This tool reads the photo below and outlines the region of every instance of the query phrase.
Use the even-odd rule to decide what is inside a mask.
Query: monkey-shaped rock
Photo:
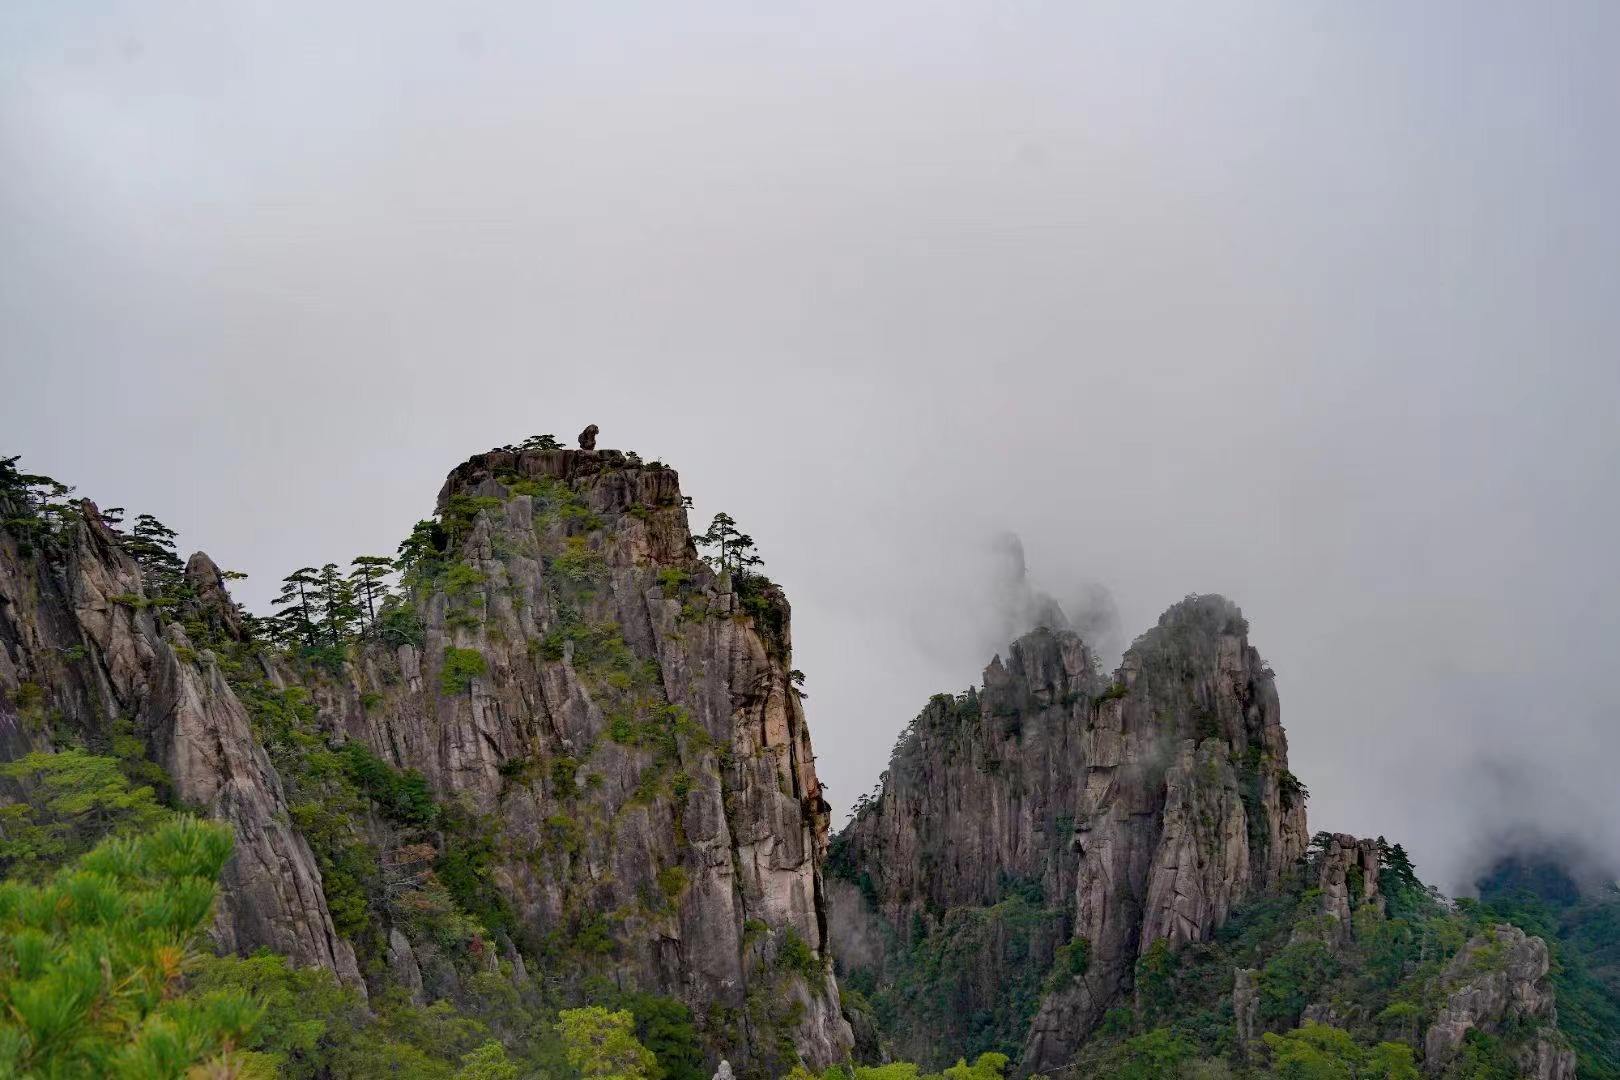
[[[595,450],[596,439],[599,429],[597,425],[591,424],[580,433],[578,440],[581,450],[591,451]]]

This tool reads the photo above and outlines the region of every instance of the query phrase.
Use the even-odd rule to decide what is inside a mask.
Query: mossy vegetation
[[[440,676],[440,688],[447,695],[453,696],[468,693],[474,679],[487,674],[488,666],[484,655],[477,649],[449,646],[445,650]]]

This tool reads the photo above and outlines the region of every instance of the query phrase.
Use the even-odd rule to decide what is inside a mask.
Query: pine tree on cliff
[[[281,636],[290,641],[299,640],[310,646],[317,644],[317,625],[311,596],[318,595],[321,583],[316,568],[304,567],[283,579],[283,587],[280,595],[271,601],[273,605],[288,608],[280,617]]]
[[[386,575],[395,568],[394,560],[385,556],[362,555],[354,558],[351,563],[352,568],[349,579],[358,598],[364,601],[368,628],[375,627],[377,616],[376,603],[387,595]]]
[[[700,547],[715,549],[715,555],[705,555],[705,560],[718,573],[733,573],[741,577],[763,564],[763,560],[756,552],[753,538],[737,529],[735,519],[722,512],[716,514],[706,532],[694,539]]]
[[[139,514],[129,536],[123,544],[140,566],[144,585],[152,596],[174,596],[184,585],[183,565],[176,552],[175,538],[178,534],[151,514]]]
[[[19,456],[0,458],[0,523],[17,538],[24,554],[53,540],[71,517],[72,505],[65,500],[75,489],[44,475],[22,473],[16,466]]]
[[[353,585],[342,574],[335,563],[327,563],[319,571],[319,585],[321,628],[332,647],[336,647],[353,635],[354,626],[360,614]]]
[[[706,531],[693,539],[700,547],[717,549],[715,555],[705,555],[704,558],[717,573],[725,573],[728,567],[728,547],[732,540],[739,535],[735,520],[728,514],[721,512],[715,515]]]

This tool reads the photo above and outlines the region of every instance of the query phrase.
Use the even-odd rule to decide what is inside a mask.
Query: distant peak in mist
[[[991,594],[998,637],[998,647],[1038,628],[1075,631],[1100,655],[1115,657],[1121,650],[1118,609],[1111,592],[1098,582],[1082,581],[1065,590],[1065,603],[1033,582],[1028,566],[1021,536],[1010,531],[997,534],[991,541]]]

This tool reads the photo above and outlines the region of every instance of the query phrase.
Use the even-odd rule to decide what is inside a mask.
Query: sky
[[[671,462],[702,515],[731,512],[788,591],[820,770],[840,814],[881,772],[894,737],[933,692],[966,688],[1015,633],[996,585],[1012,533],[1022,540],[1031,583],[1085,619],[1109,659],[1187,592],[1221,592],[1242,605],[1279,685],[1294,770],[1310,788],[1312,827],[1404,839],[1427,878],[1457,888],[1501,836],[1565,839],[1620,865],[1613,767],[1620,752],[1620,237],[1619,6],[1606,3],[742,3],[11,3],[0,7],[0,449],[102,501],[156,514],[221,563],[251,574],[238,595],[259,611],[291,568],[394,549],[456,463],[490,446],[600,424],[601,443]]]

